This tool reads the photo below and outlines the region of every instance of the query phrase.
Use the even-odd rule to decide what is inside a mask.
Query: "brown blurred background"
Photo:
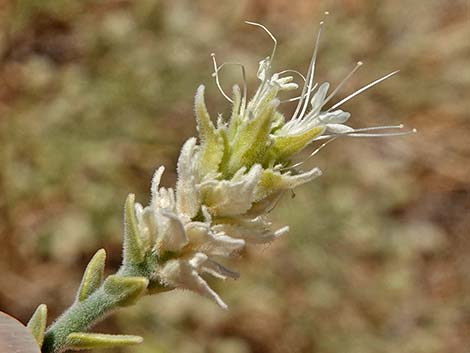
[[[213,117],[230,109],[212,84],[210,54],[215,51],[220,61],[239,61],[246,64],[253,92],[257,62],[271,52],[271,43],[263,31],[243,24],[244,19],[265,23],[280,40],[274,69],[294,68],[306,71],[316,29],[324,11],[329,10],[318,62],[318,79],[338,83],[360,59],[366,63],[337,98],[388,72],[401,68],[400,74],[345,104],[354,127],[403,123],[420,131],[417,135],[395,138],[338,140],[308,164],[320,166],[326,173],[312,184],[298,189],[294,198],[286,196],[272,216],[277,225],[291,224],[291,234],[265,248],[251,248],[232,264],[243,274],[237,282],[210,281],[230,306],[228,313],[193,293],[177,292],[143,299],[136,307],[120,311],[98,326],[96,331],[144,335],[145,343],[132,349],[112,350],[118,353],[311,353],[470,353],[470,3],[466,0],[375,1],[357,0],[317,1],[278,0],[236,1],[80,0],[2,0],[0,10],[0,309],[26,321],[39,303],[47,303],[52,320],[72,301],[84,266],[97,248],[104,247],[108,252],[108,271],[113,272],[120,263],[123,200],[130,191],[145,203],[153,170],[163,163],[168,168],[162,184],[174,184],[175,161],[184,139],[195,134],[192,106],[194,90],[201,82],[208,86],[208,105]],[[222,76],[225,88],[240,80],[238,70],[227,69]]]

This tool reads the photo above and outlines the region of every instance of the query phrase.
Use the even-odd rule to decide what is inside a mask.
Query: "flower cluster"
[[[189,138],[182,148],[178,163],[178,178],[175,189],[160,187],[160,181],[164,168],[160,167],[156,172],[151,185],[152,196],[150,203],[146,208],[136,202],[134,209],[139,238],[146,251],[156,254],[159,263],[153,276],[163,287],[189,289],[209,298],[225,309],[226,305],[201,276],[206,273],[222,279],[237,278],[239,274],[224,267],[218,260],[239,253],[247,243],[260,244],[269,243],[288,231],[288,227],[273,229],[266,215],[285,191],[306,183],[322,174],[318,167],[305,171],[298,170],[292,162],[292,157],[315,141],[327,140],[322,146],[340,136],[381,136],[407,134],[402,132],[379,134],[369,131],[387,128],[401,128],[402,126],[392,126],[355,129],[345,124],[350,117],[350,113],[337,109],[340,105],[365,90],[391,76],[394,72],[369,84],[327,109],[325,107],[346,81],[363,63],[358,63],[355,69],[328,95],[329,83],[314,84],[315,64],[320,34],[319,30],[309,70],[305,76],[293,70],[271,73],[276,44],[271,56],[261,61],[257,76],[261,82],[251,101],[246,98],[246,84],[242,92],[238,86],[234,86],[232,99],[220,87],[218,73],[221,68],[214,60],[216,82],[222,93],[232,104],[231,118],[224,120],[220,115],[215,125],[208,112],[204,100],[204,86],[199,86],[195,98],[195,110],[199,139]],[[297,73],[304,82],[301,94],[297,97],[283,101],[278,97],[282,92],[299,89],[290,73]],[[279,105],[286,101],[297,101],[297,106],[291,118],[287,120],[279,110]],[[263,28],[275,40],[265,27],[255,23],[249,23]]]

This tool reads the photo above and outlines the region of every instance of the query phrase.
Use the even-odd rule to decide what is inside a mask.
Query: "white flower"
[[[168,285],[172,287],[191,290],[212,300],[222,308],[227,309],[227,306],[214,290],[210,288],[206,281],[199,274],[203,272],[222,274],[216,277],[227,277],[226,273],[232,273],[229,271],[223,271],[214,266],[212,262],[208,262],[208,257],[202,253],[195,253],[192,257],[179,259],[169,260],[164,266],[159,273],[160,278]]]
[[[142,239],[147,239],[146,243],[154,242],[154,250],[163,258],[170,256],[156,271],[155,275],[161,283],[169,287],[192,290],[213,300],[223,308],[228,307],[208,285],[201,275],[207,273],[219,278],[238,278],[237,273],[227,269],[216,261],[221,257],[230,257],[242,250],[246,240],[229,236],[223,230],[212,227],[212,217],[207,206],[201,206],[199,194],[195,178],[197,173],[194,169],[196,159],[193,155],[196,148],[195,139],[190,139],[184,145],[178,163],[179,179],[177,183],[176,195],[172,188],[159,187],[160,181],[164,168],[157,169],[152,181],[152,197],[149,205],[144,208],[139,204],[135,204],[135,211],[138,228]],[[204,191],[211,190],[214,197],[224,191],[228,192],[230,197],[235,198],[236,194],[227,190],[241,190],[246,199],[232,205],[221,202],[212,205],[214,214],[227,212],[237,214],[250,207],[254,197],[254,192],[261,170],[261,166],[255,166],[245,175],[244,170],[234,176],[232,181],[225,183],[218,181],[205,182]],[[192,220],[200,212],[204,217],[205,221],[196,221]]]
[[[365,86],[328,108],[326,106],[348,79],[363,63],[358,63],[348,76],[329,94],[329,82],[318,85],[314,82],[316,59],[320,34],[318,34],[313,55],[306,76],[294,70],[288,70],[272,73],[272,63],[276,48],[276,40],[264,26],[254,23],[250,23],[266,30],[275,43],[271,56],[261,60],[257,74],[261,83],[248,103],[246,81],[242,92],[235,86],[233,99],[227,96],[220,86],[218,73],[224,65],[218,66],[213,55],[216,83],[222,93],[234,106],[229,122],[219,114],[216,125],[212,121],[204,101],[204,86],[199,86],[195,99],[195,110],[199,139],[189,138],[183,146],[178,160],[176,189],[160,187],[160,181],[164,168],[160,167],[155,173],[151,187],[152,197],[147,207],[135,203],[136,221],[141,243],[157,257],[154,276],[162,284],[168,287],[191,290],[209,298],[223,308],[228,307],[203,278],[206,273],[221,279],[237,278],[239,274],[224,267],[219,261],[240,253],[247,244],[267,244],[289,231],[287,226],[274,230],[267,216],[284,192],[311,181],[322,174],[320,169],[315,167],[305,172],[296,169],[302,162],[294,164],[290,161],[293,156],[314,141],[326,139],[325,143],[311,153],[312,157],[327,143],[340,136],[384,136],[406,134],[402,133],[375,133],[370,131],[401,127],[391,126],[355,129],[345,124],[352,115],[338,108],[345,102],[396,73],[389,74]],[[301,95],[282,101],[277,95],[299,88],[290,72],[298,75],[304,82]],[[297,101],[297,107],[288,122],[278,110],[280,103]]]
[[[230,180],[209,179],[200,184],[199,187],[202,199],[211,214],[219,216],[229,216],[242,214],[249,210],[255,198],[255,189],[258,184],[263,169],[258,163],[251,168],[249,172],[245,174],[246,167],[241,168]]]

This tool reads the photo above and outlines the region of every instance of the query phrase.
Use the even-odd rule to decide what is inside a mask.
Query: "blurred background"
[[[216,52],[219,62],[240,61],[248,70],[250,93],[255,89],[257,62],[269,54],[273,44],[262,30],[243,24],[246,19],[267,25],[280,41],[274,70],[290,68],[306,71],[316,30],[325,10],[329,11],[318,60],[318,80],[337,84],[360,59],[366,63],[338,95],[338,100],[359,87],[397,68],[401,73],[344,105],[352,114],[352,127],[404,123],[419,130],[417,135],[394,138],[337,140],[307,164],[323,168],[324,176],[286,196],[272,215],[277,225],[290,224],[291,233],[267,247],[251,247],[232,263],[243,274],[237,282],[210,281],[231,308],[226,312],[195,294],[181,291],[143,299],[137,306],[118,312],[99,325],[94,331],[143,335],[146,343],[132,348],[112,350],[117,353],[382,353],[470,353],[470,3],[466,0],[375,1],[359,0],[314,1],[280,0],[197,1],[121,0],[2,0],[0,6],[0,309],[26,322],[39,303],[47,303],[52,320],[71,303],[87,261],[100,246],[108,250],[108,272],[115,271],[120,263],[123,201],[130,191],[144,204],[148,198],[151,175],[160,164],[168,167],[162,183],[168,187],[175,182],[175,163],[181,144],[195,133],[192,102],[198,84],[207,84],[207,103],[214,119],[217,113],[227,114],[230,108],[217,91],[211,77],[210,52]],[[236,68],[225,70],[222,76],[226,89],[241,79]],[[287,105],[283,107],[287,115],[294,107]]]

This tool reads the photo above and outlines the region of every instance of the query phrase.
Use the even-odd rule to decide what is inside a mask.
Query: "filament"
[[[274,43],[272,52],[270,58],[269,62],[268,71],[271,69],[272,60],[273,60],[277,47],[277,40],[274,36],[268,29],[267,27],[261,24],[255,22],[249,21],[245,21],[245,23],[251,25],[259,27],[263,29],[270,37]],[[266,76],[267,78],[268,74],[268,72]]]
[[[343,136],[352,137],[382,137],[397,136],[401,136],[413,134],[417,133],[417,131],[414,127],[412,130],[401,132],[377,133],[364,133],[368,131],[373,131],[387,129],[399,129],[404,128],[402,124],[395,126],[382,126],[363,128],[355,129],[351,131],[343,133],[324,135],[318,137],[314,140],[317,141],[327,139],[334,137],[339,137]]]
[[[229,102],[233,104],[234,102],[225,92],[222,87],[219,80],[218,72],[219,68],[217,65],[216,58],[214,53],[211,53],[212,61],[213,59],[214,70],[213,77],[214,75],[217,87],[221,93]]]
[[[225,92],[221,86],[219,78],[218,73],[224,66],[229,65],[238,66],[241,68],[243,83],[243,93],[240,111],[240,114],[243,114],[246,108],[247,92],[247,83],[245,66],[243,64],[235,62],[227,62],[223,63],[219,66],[217,66],[216,58],[214,53],[211,54],[213,61],[214,67],[214,71],[213,75],[215,78],[217,87],[221,93],[227,100],[233,104],[234,102]]]
[[[223,63],[219,66],[217,71],[221,70],[225,65],[239,66],[241,68],[243,83],[243,93],[241,105],[241,109],[240,113],[242,116],[246,108],[247,92],[247,83],[245,66],[243,64],[236,62],[226,62],[224,63]]]
[[[398,73],[401,70],[397,70],[395,71],[390,73],[368,84],[357,90],[331,107],[326,111],[328,112],[335,109],[356,96],[370,88],[376,85],[394,75]]]
[[[324,23],[322,20],[320,23],[313,54],[312,57],[307,74],[307,78],[308,82],[304,85],[301,96],[306,98],[304,102],[303,101],[304,105],[300,114],[299,119],[304,114],[308,104],[309,97],[311,92],[310,87],[312,87],[314,76],[316,59],[318,50],[321,33]],[[303,99],[304,98],[300,99],[295,111],[291,120],[297,119],[300,108],[302,104]]]
[[[353,75],[363,64],[362,60],[361,62],[360,60],[353,69],[338,85],[332,92],[322,103],[320,106],[320,109],[328,103],[344,85]]]
[[[258,27],[262,29],[267,33],[274,43],[272,52],[270,57],[269,57],[267,70],[264,78],[254,97],[253,98],[253,102],[258,103],[258,101],[259,97],[264,90],[267,81],[271,70],[272,64],[273,59],[277,48],[277,40],[274,36],[268,29],[267,27],[263,25],[256,22],[249,21],[245,21],[246,24],[252,25]]]

